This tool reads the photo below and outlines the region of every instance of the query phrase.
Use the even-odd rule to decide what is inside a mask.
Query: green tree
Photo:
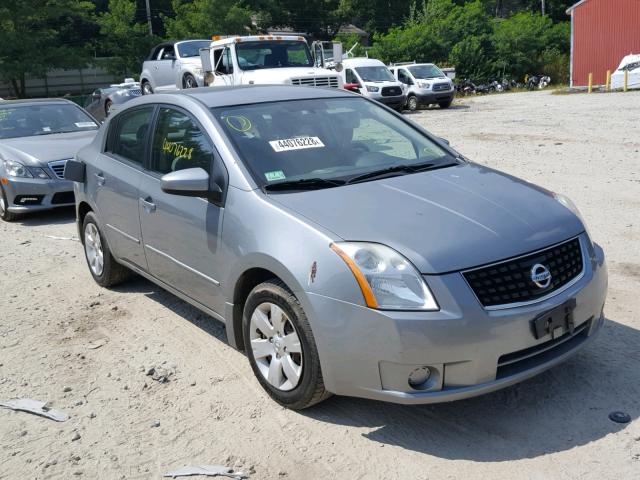
[[[253,28],[251,18],[253,11],[235,0],[195,0],[188,2],[184,0],[172,0],[172,8],[175,13],[175,17],[162,16],[166,30],[166,36],[173,39],[194,38],[209,38],[215,34],[227,35],[240,34],[245,34]]]
[[[13,2],[9,5],[5,1],[0,8],[0,77],[11,84],[16,96],[24,98],[27,94],[25,83],[27,76],[43,76],[50,68],[81,68],[87,64],[89,57],[89,49],[87,44],[81,41],[75,33],[81,26],[90,21],[90,12],[94,9],[91,2],[79,0],[22,0]]]
[[[109,72],[117,75],[137,77],[141,69],[141,64],[152,46],[159,41],[158,37],[149,35],[147,23],[136,23],[136,0],[109,0],[107,11],[97,14],[97,20],[102,36],[99,40],[101,49],[109,53],[109,59],[106,65]]]

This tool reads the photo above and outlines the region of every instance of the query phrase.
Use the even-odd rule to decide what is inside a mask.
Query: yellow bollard
[[[607,70],[606,77],[606,91],[610,91],[611,89],[611,71],[609,70]]]
[[[593,74],[591,73],[589,73],[588,80],[588,93],[591,94],[593,89]]]
[[[624,76],[623,91],[626,92],[628,91],[628,70],[625,70],[624,72]]]

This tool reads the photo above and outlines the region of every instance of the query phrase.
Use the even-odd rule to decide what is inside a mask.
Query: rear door
[[[147,266],[141,238],[140,220],[138,210],[138,188],[142,177],[144,159],[148,150],[149,132],[155,106],[144,106],[125,111],[113,119],[110,125],[104,152],[99,155],[95,162],[87,166],[87,179],[90,191],[94,192],[94,201],[97,207],[101,227],[115,256],[120,259],[146,270]]]
[[[151,144],[151,161],[148,174],[144,175],[140,187],[139,208],[146,255],[150,271],[154,276],[207,307],[219,313],[223,313],[224,303],[219,284],[221,234],[224,209],[203,198],[173,195],[161,191],[161,178],[164,174],[183,169],[201,167],[214,177],[219,174],[222,165],[209,139],[195,119],[185,111],[172,106],[160,106]]]
[[[156,82],[156,90],[172,90],[176,88],[175,68],[176,59],[174,46],[170,45],[164,47],[160,53],[158,61],[156,62],[157,68],[156,72],[154,74]]]

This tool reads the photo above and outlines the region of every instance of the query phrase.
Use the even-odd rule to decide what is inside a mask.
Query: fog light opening
[[[409,374],[408,381],[409,386],[414,389],[419,390],[424,389],[428,387],[428,382],[431,377],[432,373],[431,369],[427,366],[422,366],[416,368]]]

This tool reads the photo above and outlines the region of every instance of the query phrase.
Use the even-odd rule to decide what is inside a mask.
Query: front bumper
[[[444,102],[452,101],[456,92],[453,89],[449,91],[441,91],[437,92],[424,90],[417,90],[413,92],[416,96],[420,105],[426,105]]]
[[[65,180],[56,180],[58,179],[45,180],[26,178],[7,177],[3,186],[7,199],[7,211],[15,213],[21,213],[74,205],[75,203],[73,192],[74,191],[73,182]]]
[[[487,310],[482,307],[460,273],[429,276],[427,280],[442,309],[437,312],[395,312],[374,310],[311,293],[305,295],[303,305],[310,319],[320,356],[325,386],[333,393],[405,404],[418,404],[451,401],[483,394],[520,382],[564,361],[593,339],[604,323],[603,310],[607,287],[607,272],[603,253],[600,248],[591,248],[584,233],[580,238],[586,260],[584,276],[569,288],[546,300],[530,305],[499,310]],[[532,333],[530,321],[540,314],[561,305],[574,297],[578,303],[574,311],[575,331],[552,342],[549,336],[536,341]],[[409,386],[408,377],[413,369],[428,365],[432,372],[431,380],[417,391]]]
[[[372,97],[372,99],[392,108],[396,108],[403,107],[406,102],[406,95],[405,94],[397,96],[380,96]]]

